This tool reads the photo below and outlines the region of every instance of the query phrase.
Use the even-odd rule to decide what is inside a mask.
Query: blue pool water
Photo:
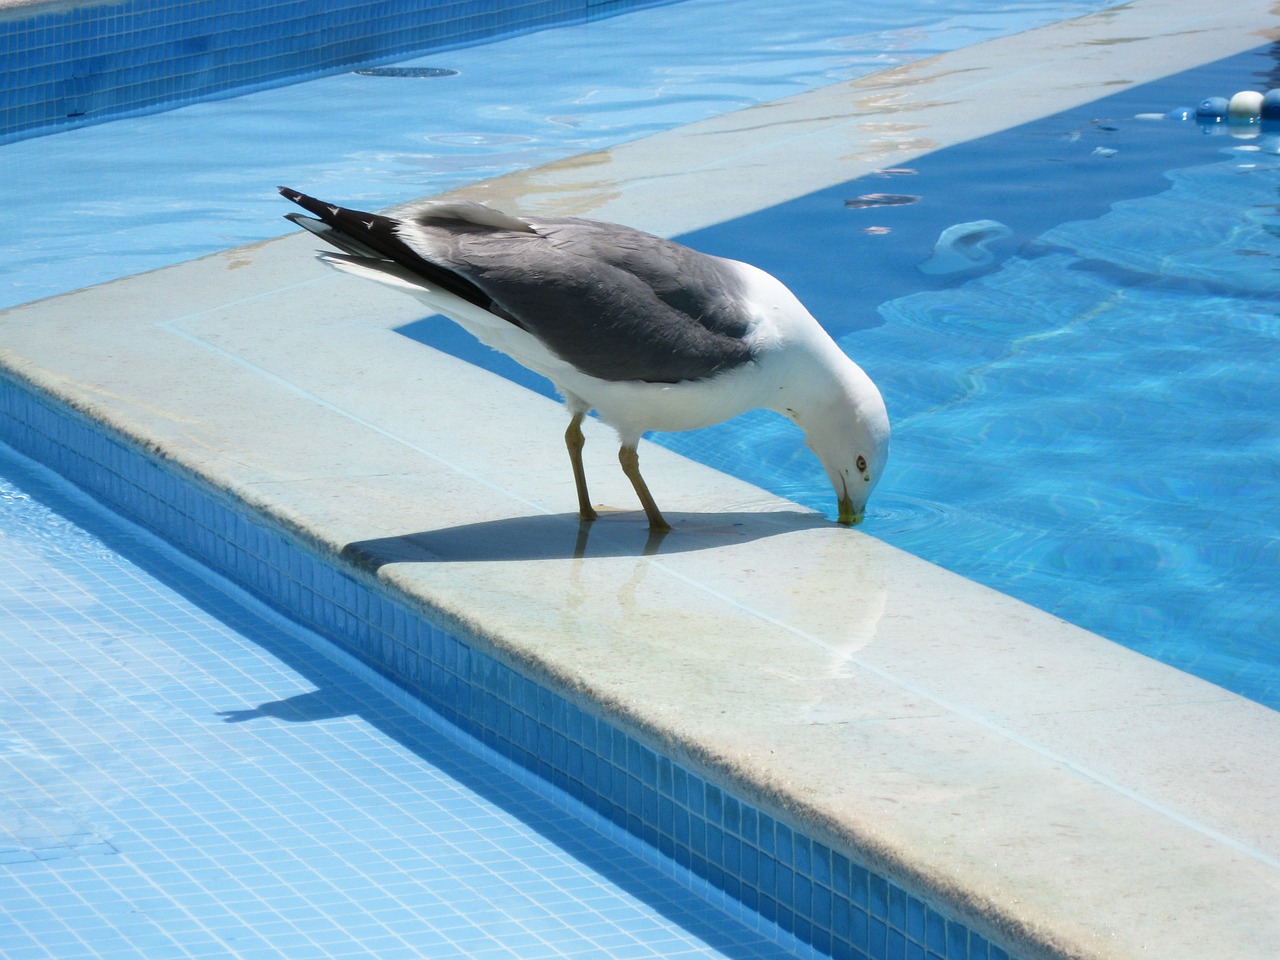
[[[0,202],[9,213],[0,236],[0,307],[10,306],[289,232],[274,185],[283,182],[370,208],[379,208],[612,144],[1013,32],[1105,8],[1115,0],[1014,0],[997,5],[930,0],[836,3],[831,0],[686,0],[676,4],[407,61],[405,65],[448,67],[458,75],[431,79],[371,77],[345,73],[301,84],[21,141],[0,147]]]
[[[0,625],[0,785],[0,954],[10,960],[37,958],[287,957],[460,958],[618,957],[756,960],[796,955],[696,896],[639,855],[552,801],[532,776],[496,760],[424,710],[410,710],[335,664],[301,631],[223,587],[174,551],[118,520],[66,482],[0,445]]]

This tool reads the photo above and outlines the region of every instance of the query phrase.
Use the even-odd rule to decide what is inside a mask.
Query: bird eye
[[[861,472],[865,472],[867,468],[867,462],[864,456],[859,455],[856,460],[856,467]]]

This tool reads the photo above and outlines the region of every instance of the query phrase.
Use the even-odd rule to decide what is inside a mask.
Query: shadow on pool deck
[[[673,529],[667,533],[650,531],[641,512],[605,512],[595,522],[584,522],[576,514],[536,515],[492,520],[348,543],[340,554],[355,565],[373,571],[392,563],[477,562],[652,556],[716,549],[801,530],[831,525],[831,521],[809,512],[749,513],[667,513]]]

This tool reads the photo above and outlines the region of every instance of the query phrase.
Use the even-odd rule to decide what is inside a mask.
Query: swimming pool
[[[908,901],[904,900],[900,893],[896,897],[896,906],[894,906],[895,897],[891,891],[883,908],[890,917],[898,914],[898,922],[903,924],[912,923],[923,923],[923,914],[918,912],[913,913]],[[881,922],[881,937],[885,936],[884,928],[885,924]],[[899,928],[895,928],[900,935],[903,931]],[[918,946],[921,941],[917,940],[915,942]]]

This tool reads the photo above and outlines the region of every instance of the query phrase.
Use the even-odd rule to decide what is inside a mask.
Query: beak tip
[[[854,509],[851,501],[844,499],[840,500],[837,521],[841,525],[851,527],[861,523],[864,517],[864,511]]]

